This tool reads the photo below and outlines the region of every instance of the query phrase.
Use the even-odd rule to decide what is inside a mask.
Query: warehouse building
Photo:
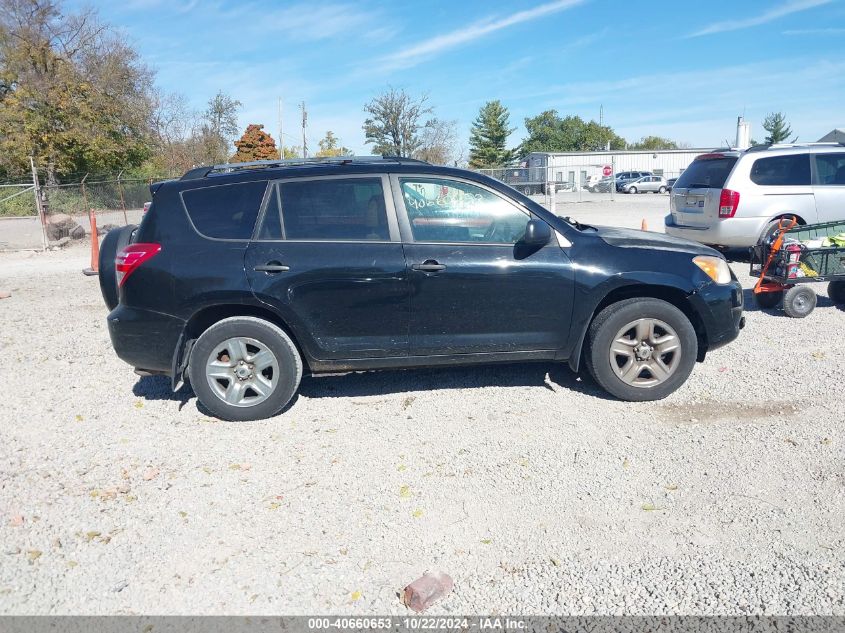
[[[666,178],[675,178],[699,155],[713,151],[713,147],[671,150],[619,150],[590,152],[532,153],[527,156],[525,166],[530,171],[527,175],[530,180],[563,183],[570,183],[574,186],[582,186],[589,181],[607,174],[607,167],[615,174],[628,171],[648,171]]]

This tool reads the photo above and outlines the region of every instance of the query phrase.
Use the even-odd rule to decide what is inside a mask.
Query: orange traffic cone
[[[648,227],[647,222],[645,218],[643,218],[641,224],[641,230],[644,231],[648,231]]]
[[[83,270],[83,274],[87,276],[94,276],[99,274],[98,266],[99,260],[99,245],[98,232],[96,222],[96,217],[93,209],[89,209],[89,219],[91,230],[91,263],[90,267]]]

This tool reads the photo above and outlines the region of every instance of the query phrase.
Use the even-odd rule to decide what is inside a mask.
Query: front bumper
[[[185,322],[175,317],[156,312],[128,307],[120,303],[107,317],[109,332],[113,347],[118,357],[134,367],[150,371],[159,371],[171,375],[174,356],[180,336],[185,326]]]
[[[664,218],[665,232],[670,235],[684,238],[704,244],[737,248],[742,248],[752,246],[756,244],[769,219],[765,217],[738,217],[715,220],[710,226],[692,226],[676,224],[673,217],[670,213]]]
[[[744,298],[742,286],[738,281],[734,280],[728,284],[706,283],[689,297],[702,321],[707,346],[706,351],[711,351],[727,344],[736,339],[745,323],[745,317],[743,316]]]

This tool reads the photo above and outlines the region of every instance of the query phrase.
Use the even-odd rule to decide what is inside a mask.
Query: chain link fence
[[[140,222],[144,203],[150,200],[149,185],[160,178],[142,179],[104,178],[93,180],[86,178],[78,182],[36,187],[33,183],[0,185],[0,251],[40,249],[54,242],[85,239],[91,233],[89,210],[94,210],[99,234],[103,234],[112,228]],[[39,214],[38,200],[44,213],[43,221]]]

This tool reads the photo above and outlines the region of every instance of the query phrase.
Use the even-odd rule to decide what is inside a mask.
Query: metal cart
[[[816,306],[816,294],[809,283],[829,282],[828,295],[833,302],[840,305],[845,304],[845,242],[841,239],[845,234],[845,222],[834,222],[811,225],[798,225],[794,217],[781,220],[775,232],[750,249],[750,275],[759,279],[753,290],[756,304],[763,309],[775,308],[782,300],[785,314],[794,318],[803,318],[810,314]],[[832,244],[826,247],[823,243]]]

